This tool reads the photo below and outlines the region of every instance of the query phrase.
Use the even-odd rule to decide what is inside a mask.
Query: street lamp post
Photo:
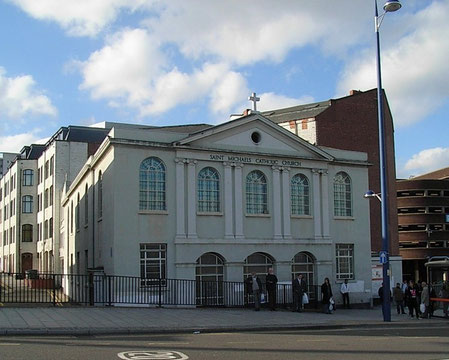
[[[383,262],[383,300],[382,304],[383,318],[385,322],[391,322],[390,287],[390,279],[388,271],[389,267],[389,233],[388,214],[387,165],[385,139],[385,132],[382,90],[381,71],[380,48],[379,28],[386,13],[396,11],[401,8],[400,2],[391,0],[386,2],[383,8],[384,12],[380,17],[378,14],[377,0],[375,0],[375,23],[377,59],[377,88],[378,110],[379,142],[380,173],[381,199],[381,213],[382,235],[382,251],[386,256],[386,261]]]

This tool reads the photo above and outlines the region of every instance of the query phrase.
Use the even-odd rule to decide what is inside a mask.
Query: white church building
[[[257,113],[214,126],[196,125],[164,127],[114,126],[94,155],[90,156],[74,180],[63,189],[61,204],[59,264],[62,273],[85,274],[88,269],[102,269],[106,275],[127,275],[148,279],[161,278],[174,279],[243,281],[246,275],[254,271],[262,276],[272,267],[280,282],[289,283],[298,272],[304,274],[309,285],[320,285],[328,276],[337,295],[341,281],[348,278],[351,288],[351,303],[369,303],[371,298],[371,263],[369,202],[362,197],[368,188],[368,161],[365,153],[314,146]]]

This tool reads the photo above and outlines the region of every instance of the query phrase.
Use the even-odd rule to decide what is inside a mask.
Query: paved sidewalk
[[[339,310],[330,315],[314,312],[294,313],[282,310],[274,312],[266,311],[255,312],[249,309],[188,309],[168,308],[78,307],[20,307],[15,308],[7,307],[0,307],[0,335],[40,335],[44,334],[77,335],[111,334],[150,333],[207,331],[229,331],[264,330],[321,327],[371,326],[388,324],[382,321],[381,308],[371,310]],[[398,315],[394,312],[392,316],[392,323],[406,326],[426,322],[432,322],[436,324],[449,323],[444,319],[419,320],[412,319],[407,315]]]

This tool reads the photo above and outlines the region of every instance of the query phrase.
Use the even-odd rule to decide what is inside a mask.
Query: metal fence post
[[[52,274],[53,290],[53,305],[56,306],[56,279],[55,274]]]
[[[93,272],[89,272],[88,276],[88,280],[89,298],[89,305],[92,306],[94,305],[94,276]]]
[[[158,289],[158,306],[161,307],[162,307],[162,280],[163,279],[159,278]]]

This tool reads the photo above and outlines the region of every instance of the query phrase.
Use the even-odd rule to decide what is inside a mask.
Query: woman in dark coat
[[[330,299],[331,299],[333,295],[331,287],[329,280],[330,279],[326,277],[323,284],[321,285],[322,301],[323,307],[323,311],[328,314],[332,314],[329,308],[330,303]]]

